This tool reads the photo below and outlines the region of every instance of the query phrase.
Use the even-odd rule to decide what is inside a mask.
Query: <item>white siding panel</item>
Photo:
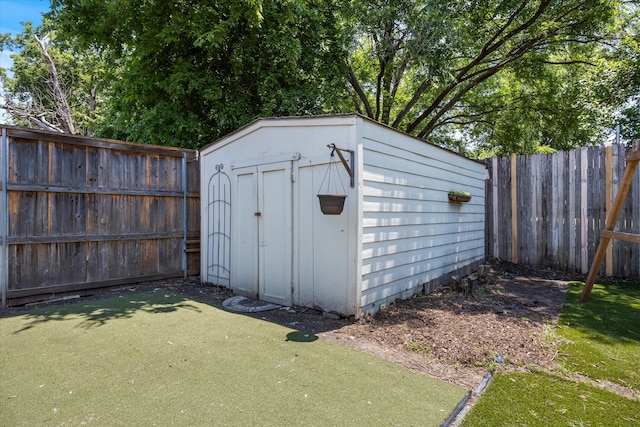
[[[373,123],[365,123],[363,138],[367,150],[383,152],[401,159],[413,159],[418,164],[429,164],[430,161],[435,166],[442,169],[449,169],[446,165],[450,165],[464,173],[465,170],[479,172],[483,175],[484,165],[465,158],[445,149],[433,145],[420,140]]]
[[[422,268],[429,265],[429,261],[442,258],[457,262],[466,260],[466,254],[477,249],[477,242],[473,240],[463,242],[458,242],[454,244],[435,246],[431,246],[406,252],[399,252],[370,258],[363,260],[363,282],[367,282],[376,277],[380,277],[386,275],[391,270],[405,267],[410,277],[419,271],[423,272]],[[375,282],[374,287],[385,283],[383,282]],[[363,289],[368,289],[368,286],[363,285]],[[397,274],[402,274],[402,271],[398,271]]]
[[[374,124],[365,124],[363,164],[362,211],[362,293],[360,302],[364,312],[420,289],[422,284],[480,260],[484,259],[485,191],[485,170],[484,165]],[[472,201],[463,204],[449,202],[447,194],[452,189],[466,190],[472,194]]]
[[[484,238],[484,230],[479,229],[473,232],[465,233],[457,233],[434,235],[430,237],[412,238],[407,238],[387,241],[386,245],[378,241],[363,245],[363,260],[389,255],[398,254],[419,250],[426,248],[443,247],[446,245],[455,245]]]
[[[451,212],[462,213],[474,211],[484,211],[485,197],[484,176],[479,179],[465,178],[461,181],[455,182],[443,180],[438,177],[420,176],[366,165],[363,174],[364,187],[362,191],[364,199],[363,209],[366,211],[393,212],[380,204],[387,203],[390,207],[404,205],[410,201],[415,201],[414,205],[421,204],[419,211],[428,212]],[[454,189],[461,189],[471,192],[472,198],[470,202],[460,204],[450,203],[448,199],[448,192]]]
[[[363,212],[406,213],[427,213],[442,214],[453,213],[459,217],[462,214],[468,213],[469,214],[477,213],[475,206],[484,204],[468,202],[459,206],[452,213],[451,204],[446,193],[443,197],[448,201],[437,201],[429,202],[408,198],[404,199],[388,198],[366,197],[363,203]]]
[[[464,222],[460,220],[461,216],[460,213],[450,212],[439,213],[439,212],[422,214],[418,212],[364,212],[363,223],[363,228],[379,227],[402,226],[429,224],[434,225],[453,224],[471,222],[480,222],[484,223],[484,212],[470,212],[465,215],[468,219]]]
[[[382,295],[385,299],[403,292],[415,286],[419,286],[427,281],[436,279],[445,274],[451,272],[451,254],[442,253],[443,255],[421,262],[417,262],[409,266],[404,265],[381,270],[369,275],[365,275],[363,279],[363,290],[361,303],[366,312],[367,305],[381,302],[378,296]],[[484,252],[480,247],[465,251],[456,252],[453,258],[462,266],[472,262],[484,260]]]
[[[425,179],[432,179],[428,187],[448,191],[451,184],[464,185],[478,188],[478,183],[483,181],[485,177],[484,173],[479,174],[453,163],[436,166],[430,163],[419,162],[420,158],[414,159],[401,159],[395,156],[388,156],[384,153],[366,150],[365,160],[367,165],[365,179],[375,181],[390,182],[394,184],[412,186],[420,188],[425,188]],[[393,175],[389,175],[388,171],[393,171]],[[406,160],[412,161],[405,165]],[[466,162],[471,160],[461,159]]]
[[[363,237],[363,245],[375,243],[382,247],[381,242],[392,241],[410,238],[431,238],[443,234],[449,234],[460,233],[473,236],[477,233],[484,233],[484,222],[465,222],[467,223],[449,224],[449,227],[434,227],[429,224],[423,224],[415,226],[407,226],[385,227],[384,229],[376,228],[369,228],[364,230]],[[461,240],[464,237],[458,236]]]

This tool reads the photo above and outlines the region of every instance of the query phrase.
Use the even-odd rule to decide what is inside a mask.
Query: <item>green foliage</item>
[[[540,152],[539,146],[561,149],[602,142],[604,132],[612,127],[613,112],[624,102],[620,96],[612,96],[612,91],[603,91],[598,79],[610,68],[610,62],[600,61],[615,45],[626,28],[621,22],[623,11],[635,17],[637,9],[626,9],[620,1],[576,0],[531,2],[515,1],[488,2],[387,0],[382,2],[366,1],[353,2],[350,14],[354,42],[350,59],[350,86],[355,108],[372,118],[466,154],[491,152],[499,154]]]
[[[629,142],[640,137],[640,22],[638,11],[638,4],[626,17],[624,37],[608,57],[609,61],[613,64],[613,78],[607,82],[611,92],[627,101],[619,114],[619,123],[621,127],[621,134],[623,139]]]
[[[25,114],[11,113],[14,124],[28,127],[33,125],[27,117],[38,117],[57,128],[62,129],[59,99],[53,91],[50,67],[40,50],[34,36],[47,40],[47,52],[55,63],[61,87],[72,110],[72,118],[76,128],[76,133],[90,135],[99,121],[102,110],[102,99],[99,94],[99,89],[105,87],[104,68],[101,57],[91,50],[74,49],[73,40],[63,40],[58,38],[52,21],[46,18],[43,24],[35,30],[29,22],[24,27],[24,31],[13,38],[6,34],[1,41],[1,49],[10,49],[18,52],[11,55],[13,62],[12,70],[1,69],[0,77],[4,91],[3,95],[7,105]]]
[[[421,337],[414,337],[410,334],[407,334],[406,338],[403,344],[406,349],[410,351],[421,353],[428,355],[432,355],[432,350],[428,343],[424,342]]]
[[[564,339],[564,344],[560,347],[561,355],[559,360],[567,371],[576,372],[597,379],[605,379],[640,391],[640,359],[638,355],[640,347],[640,287],[638,283],[624,283],[620,282],[594,285],[589,302],[579,303],[584,284],[575,282],[570,285],[559,322],[558,335]]]
[[[468,1],[406,0],[235,0],[229,1],[173,0],[52,0],[51,18],[57,27],[56,43],[81,66],[93,82],[100,81],[103,114],[83,113],[101,136],[197,148],[261,116],[301,115],[355,111],[424,139],[474,157],[514,153],[539,153],[601,143],[618,123],[625,141],[640,136],[640,75],[638,3],[613,0]],[[30,80],[35,81],[37,73],[31,70]]]
[[[449,190],[449,194],[457,195],[462,196],[471,196],[471,193],[467,191],[463,190]]]
[[[67,34],[72,34],[88,46],[111,49],[123,66],[113,85],[113,95],[108,122],[101,134],[160,144],[199,147],[261,116],[301,115],[321,113],[331,101],[333,78],[338,73],[336,21],[330,1],[313,0],[204,2],[197,0],[181,0],[169,2],[151,2],[143,0],[87,0],[75,1],[59,0],[54,2],[56,9],[54,16]]]

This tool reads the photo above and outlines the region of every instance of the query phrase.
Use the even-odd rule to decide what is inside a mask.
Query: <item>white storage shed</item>
[[[483,164],[430,144],[356,114],[323,116],[259,119],[203,148],[201,152],[201,281],[230,287],[235,293],[283,305],[299,305],[356,318],[376,311],[396,298],[404,298],[422,291],[430,291],[454,274],[468,274],[484,260],[485,194],[486,169]],[[339,214],[322,214],[318,194],[345,192],[344,210]],[[467,190],[473,197],[466,203],[450,201],[449,190]],[[336,155],[331,158],[332,143],[345,162]]]

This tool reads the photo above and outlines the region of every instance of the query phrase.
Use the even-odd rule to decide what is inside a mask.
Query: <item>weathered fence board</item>
[[[199,250],[191,243],[199,240],[200,217],[199,190],[199,164],[196,151],[191,150],[135,144],[6,127],[3,132],[0,178],[4,195],[0,200],[0,215],[4,216],[0,270],[3,300],[33,298],[37,295],[71,291],[193,274],[197,274],[199,267]]]
[[[545,155],[515,156],[515,183],[511,177],[512,158],[507,157],[488,159],[487,164],[491,181],[487,186],[487,224],[486,254],[510,261],[545,268],[564,271],[586,273],[595,254],[601,232],[605,225],[607,207],[616,193],[621,176],[624,172],[628,150],[622,145],[613,145],[608,153],[604,147],[591,147]],[[607,273],[616,277],[640,278],[640,247],[637,243],[614,240],[609,255],[602,264],[601,274]],[[625,201],[616,230],[640,235],[640,178],[636,172],[628,197]],[[515,218],[512,211],[512,193],[516,198]],[[516,239],[511,235],[514,224],[517,231]]]

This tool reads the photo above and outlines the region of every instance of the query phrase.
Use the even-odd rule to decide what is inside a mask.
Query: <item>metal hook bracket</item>
[[[341,162],[347,171],[350,177],[350,186],[352,189],[355,185],[354,173],[355,167],[354,150],[343,149],[338,147],[333,143],[326,146],[332,150],[332,157],[334,152],[337,153],[339,158],[340,158]],[[342,153],[343,151],[350,154],[350,164],[348,164],[345,158]]]

